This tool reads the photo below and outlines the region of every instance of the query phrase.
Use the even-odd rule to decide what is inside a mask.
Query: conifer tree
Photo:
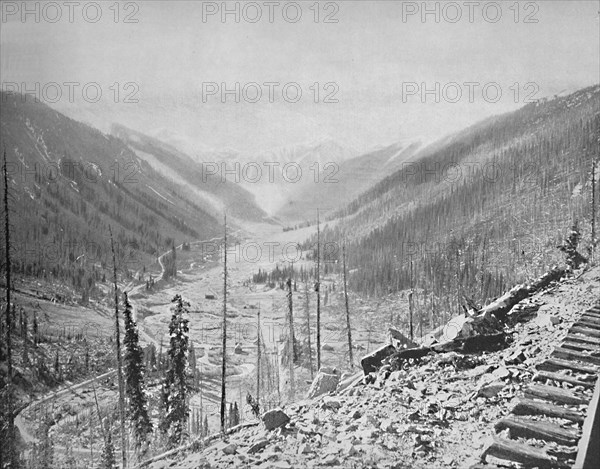
[[[39,340],[38,337],[38,325],[37,314],[34,310],[34,313],[32,327],[32,331],[34,343],[35,346],[37,346]]]
[[[233,426],[236,426],[240,424],[240,417],[239,408],[237,404],[237,402],[234,403],[233,411],[234,421]]]
[[[148,412],[148,405],[144,380],[144,353],[139,343],[139,339],[137,326],[132,317],[132,307],[128,299],[127,293],[123,293],[124,301],[125,331],[124,344],[125,348],[124,359],[124,369],[126,381],[126,392],[129,399],[128,414],[133,424],[133,428],[135,436],[135,448],[143,451],[149,435],[152,431],[152,426]]]
[[[101,455],[100,465],[100,469],[114,469],[116,466],[115,450],[113,445],[110,425],[107,421],[105,433],[105,440]]]
[[[54,466],[54,455],[53,448],[54,446],[49,435],[49,431],[52,421],[46,414],[41,420],[40,426],[36,432],[37,441],[34,443],[31,455],[31,460],[33,467],[52,469]]]
[[[122,358],[119,323],[118,304],[118,293],[117,276],[116,257],[112,232],[110,225],[109,228],[110,240],[113,265],[113,281],[114,293],[115,315],[115,334],[117,365],[117,375],[119,398],[118,402],[121,428],[121,442],[122,464],[123,469],[127,468],[127,458],[125,418],[124,387],[122,367]]]
[[[228,414],[228,428],[230,428],[234,426],[234,414],[233,403],[230,402]]]
[[[188,369],[189,335],[188,318],[183,316],[188,314],[189,303],[183,300],[180,295],[176,295],[172,301],[173,305],[171,321],[169,326],[170,346],[168,353],[168,368],[162,391],[162,406],[165,414],[159,428],[167,438],[168,444],[172,447],[181,442],[185,435],[189,413],[189,393],[190,389]]]

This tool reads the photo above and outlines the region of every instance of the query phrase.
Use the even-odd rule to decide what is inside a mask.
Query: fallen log
[[[392,345],[383,346],[363,358],[361,364],[365,375],[376,371],[382,364],[384,359],[393,355],[392,360],[396,363],[411,359],[418,359],[422,358],[432,351],[438,353],[456,351],[464,353],[476,353],[486,351],[495,351],[508,346],[509,337],[504,331],[504,322],[509,311],[521,301],[541,289],[562,278],[568,272],[566,268],[555,267],[528,285],[522,284],[515,287],[480,310],[477,315],[466,317],[459,316],[453,319],[433,333],[434,337],[441,332],[441,336],[445,337],[447,341],[426,346],[406,348],[399,351]],[[389,331],[391,341],[398,344],[407,345],[407,338],[393,327]]]
[[[389,357],[389,360],[392,370],[397,370],[401,369],[404,363],[409,360],[419,360],[427,355],[432,351],[430,347],[418,347],[420,348],[404,349],[396,352]]]
[[[396,348],[390,344],[386,344],[369,354],[365,356],[361,359],[361,364],[365,376],[372,372],[376,372],[382,364],[383,360],[391,355],[396,352]]]
[[[454,351],[458,351],[464,353],[475,353],[485,351],[493,351],[505,347],[508,343],[508,337],[503,331],[495,334],[486,334],[463,338],[458,338],[444,343],[431,345],[430,349],[435,352],[440,353]]]
[[[567,268],[555,267],[528,285],[523,284],[515,286],[511,290],[480,310],[479,315],[488,315],[492,314],[501,321],[505,320],[508,313],[514,306],[527,297],[548,286],[554,281],[560,280],[567,272]]]

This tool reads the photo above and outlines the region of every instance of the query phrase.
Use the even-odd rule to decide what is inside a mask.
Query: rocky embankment
[[[465,468],[478,464],[481,456],[494,432],[494,423],[509,413],[523,387],[532,382],[536,365],[548,357],[583,310],[598,302],[600,295],[600,268],[594,268],[580,275],[567,277],[520,301],[509,313],[502,327],[507,339],[505,347],[493,352],[463,352],[430,353],[420,359],[404,361],[399,367],[384,366],[365,378],[347,379],[345,388],[292,404],[222,439],[217,439],[199,451],[181,452],[146,466],[155,469],[174,467],[179,469],[252,467],[261,468],[301,468],[324,467],[351,468],[425,468],[446,467]]]

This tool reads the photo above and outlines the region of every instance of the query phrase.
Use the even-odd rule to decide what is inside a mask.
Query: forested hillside
[[[112,134],[126,142],[134,153],[163,175],[176,182],[183,185],[198,198],[202,200],[215,216],[221,216],[224,210],[231,215],[245,220],[260,221],[266,216],[265,212],[257,206],[254,200],[254,196],[234,182],[234,177],[221,172],[221,166],[215,161],[198,162],[170,145],[161,141],[120,125],[114,124],[111,130]]]
[[[63,280],[84,292],[84,298],[94,289],[95,282],[102,278],[107,264],[111,267],[109,231],[111,225],[118,250],[117,261],[120,272],[132,272],[173,245],[187,240],[211,237],[219,232],[218,223],[196,199],[186,193],[183,188],[159,174],[130,150],[121,140],[66,117],[32,98],[17,94],[1,93],[0,146],[6,152],[9,187],[12,237],[13,267],[17,273]]]
[[[565,259],[557,247],[576,221],[582,234],[581,252],[585,254],[590,242],[591,188],[592,160],[598,158],[600,131],[600,87],[596,86],[581,90],[571,95],[530,104],[515,112],[488,119],[421,151],[404,167],[373,187],[331,218],[344,217],[333,229],[325,225],[320,242],[348,243],[350,281],[352,289],[370,294],[382,294],[414,287],[418,293],[416,297],[417,307],[424,313],[438,311],[459,312],[466,298],[480,304],[520,281],[538,275],[550,265]]]

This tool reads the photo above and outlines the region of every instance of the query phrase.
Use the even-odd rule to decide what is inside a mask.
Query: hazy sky
[[[423,2],[362,1],[318,2],[319,17],[316,23],[314,2],[280,2],[274,8],[273,22],[269,22],[269,6],[261,1],[255,3],[227,2],[230,9],[240,8],[239,24],[232,13],[223,22],[220,13],[203,17],[222,2],[148,1],[123,3],[115,23],[113,2],[98,2],[102,16],[95,24],[83,18],[94,19],[97,9],[84,0],[73,10],[73,22],[69,22],[69,7],[62,2],[39,6],[39,23],[33,13],[21,17],[21,2],[2,2],[0,78],[5,89],[11,82],[46,85],[49,81],[61,84],[62,100],[54,106],[106,130],[111,121],[121,122],[143,131],[184,140],[188,147],[233,148],[248,152],[289,144],[328,138],[363,149],[400,140],[422,138],[431,140],[488,116],[520,107],[528,95],[538,98],[600,82],[599,1],[542,1],[536,2],[476,2],[470,8],[467,2],[426,2],[430,10],[440,9],[438,19],[432,12],[422,19]],[[98,104],[81,99],[81,87],[75,90],[76,103],[70,104],[64,82],[98,83],[103,93]],[[220,92],[202,97],[209,81],[233,88],[240,83],[239,104],[231,94],[223,104]],[[261,84],[262,98],[255,103],[246,102],[241,90],[248,82]],[[298,83],[303,96],[295,103],[285,101],[281,88],[287,83]],[[115,104],[111,83],[120,83],[119,104]],[[264,82],[275,82],[274,103],[269,103],[269,89]],[[421,96],[422,84],[433,90],[439,82],[439,92]],[[133,92],[139,103],[123,103],[124,97]],[[325,96],[334,91],[338,102],[324,103]],[[255,99],[256,89],[249,84],[247,99]],[[289,85],[287,99],[295,98],[295,85]],[[319,82],[318,104],[312,85]],[[293,24],[299,5],[303,17]],[[47,97],[54,98],[52,86],[46,86]],[[259,6],[263,16],[252,24]],[[128,13],[137,23],[123,22]],[[328,14],[338,23],[323,22]],[[494,103],[498,87],[503,97]],[[62,17],[53,24],[58,11],[59,7]],[[35,1],[27,6],[35,12]]]

